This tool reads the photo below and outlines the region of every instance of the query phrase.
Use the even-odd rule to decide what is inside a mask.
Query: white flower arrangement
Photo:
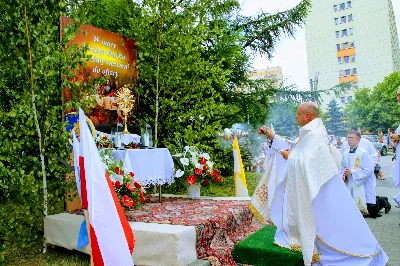
[[[177,158],[175,168],[175,177],[177,178],[186,177],[186,182],[190,185],[198,183],[205,187],[209,186],[211,182],[216,183],[220,182],[224,179],[220,175],[217,169],[213,168],[214,164],[210,159],[209,153],[201,152],[196,146],[185,146],[182,153],[175,154],[173,157]]]

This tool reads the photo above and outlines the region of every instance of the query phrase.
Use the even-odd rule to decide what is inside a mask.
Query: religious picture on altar
[[[119,89],[127,85],[132,91],[136,85],[138,74],[136,66],[137,58],[136,45],[135,41],[97,27],[84,24],[80,28],[77,34],[69,41],[67,45],[77,44],[79,46],[87,45],[88,49],[87,54],[91,56],[86,65],[80,67],[81,71],[77,75],[71,82],[79,82],[92,81],[96,78],[101,78],[101,82],[94,82],[93,87],[93,95],[85,95],[95,97],[96,106],[87,115],[92,121],[96,128],[109,125],[114,125],[118,122],[122,122],[123,118],[123,113],[118,109],[118,105],[115,97]],[[72,23],[72,19],[65,17],[60,17],[61,31],[62,35],[68,24]],[[64,101],[67,102],[71,99],[71,94],[66,87],[64,94]],[[67,113],[73,112],[77,110],[67,110]],[[132,111],[136,110],[135,106]],[[135,104],[138,104],[136,99]]]

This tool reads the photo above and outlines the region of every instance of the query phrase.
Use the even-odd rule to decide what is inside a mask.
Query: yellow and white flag
[[[245,174],[242,161],[238,142],[237,137],[234,137],[233,144],[234,167],[234,172],[235,192],[235,197],[249,197],[248,192]]]

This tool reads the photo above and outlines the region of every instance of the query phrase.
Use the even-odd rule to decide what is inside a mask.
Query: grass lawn
[[[90,259],[88,255],[76,251],[72,251],[59,247],[49,247],[46,254],[41,253],[41,242],[36,246],[29,249],[24,249],[10,248],[3,252],[6,258],[5,264],[0,261],[0,264],[5,265],[49,266],[73,266],[90,265]],[[220,184],[215,184],[209,189],[203,189],[202,187],[201,194],[203,196],[228,197],[234,196],[234,181],[233,176],[223,178],[224,182]],[[252,195],[257,185],[257,174],[253,172],[246,172],[246,176],[249,193],[249,195]],[[163,193],[169,193],[171,192],[164,188]]]

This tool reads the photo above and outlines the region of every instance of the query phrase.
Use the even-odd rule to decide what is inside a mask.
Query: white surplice
[[[358,146],[355,153],[350,153],[350,148],[343,153],[343,157],[341,166],[341,176],[346,168],[351,169],[352,174],[347,177],[348,182],[347,187],[354,200],[362,213],[367,214],[367,207],[366,203],[376,204],[376,194],[375,190],[376,186],[376,179],[373,173],[374,165],[371,157],[366,150]]]
[[[344,266],[363,265],[385,266],[388,258],[373,235],[353,200],[345,185],[332,157],[328,144],[328,139],[326,131],[321,119],[317,118],[301,128],[299,132],[299,141],[288,157],[288,170],[285,194],[287,201],[289,234],[289,242],[292,248],[301,248],[303,255],[304,265],[310,266],[314,255],[320,253],[320,262],[314,265]]]

